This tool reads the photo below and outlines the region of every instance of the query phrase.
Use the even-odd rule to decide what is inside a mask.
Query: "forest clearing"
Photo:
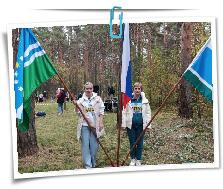
[[[213,163],[214,159],[214,155],[212,125],[212,119],[193,119],[189,120],[180,118],[177,114],[175,110],[164,109],[157,117],[152,125],[152,129],[151,133],[146,132],[144,141],[145,143],[143,153],[143,165],[177,164],[186,163]],[[83,168],[81,157],[81,149],[80,144],[77,140],[76,133],[77,117],[72,103],[67,103],[67,109],[63,115],[64,116],[57,116],[56,108],[58,104],[49,102],[48,105],[36,104],[36,111],[45,111],[47,116],[36,118],[36,127],[37,139],[39,150],[37,154],[19,159],[19,172],[22,173],[43,172],[47,171],[70,170]],[[106,135],[100,139],[111,157],[112,161],[116,162],[117,140],[116,113],[109,113],[111,112],[105,114],[105,123]],[[121,138],[120,161],[122,161],[126,155],[129,149],[129,144],[126,131],[122,131]],[[97,161],[98,163],[97,168],[109,167],[111,166],[102,149],[100,147]],[[126,165],[130,162],[127,160]]]
[[[76,137],[77,121],[77,116],[74,110],[74,106],[70,101],[66,103],[66,109],[61,116],[57,115],[56,91],[63,86],[60,77],[64,80],[68,88],[76,98],[84,92],[83,85],[88,81],[93,82],[92,86],[101,97],[104,102],[117,99],[117,106],[120,102],[120,84],[122,61],[122,53],[123,47],[122,40],[109,38],[109,26],[105,24],[88,24],[90,25],[45,27],[32,28],[47,55],[52,62],[52,79],[46,80],[32,92],[29,98],[31,111],[28,124],[29,128],[28,132],[23,133],[18,128],[17,133],[18,169],[20,173],[44,172],[49,171],[83,169],[81,147]],[[153,115],[160,106],[173,87],[188,67],[203,45],[211,38],[211,23],[203,22],[155,22],[153,23],[133,23],[129,24],[130,48],[131,77],[133,82],[142,82],[142,89],[149,101]],[[144,165],[199,163],[214,163],[213,117],[212,82],[209,90],[209,99],[204,98],[198,89],[182,78],[163,108],[152,123],[152,130],[145,133],[142,163]],[[117,144],[118,140],[117,113],[105,111],[104,119],[106,135],[99,139],[108,152],[110,158],[116,163]],[[129,151],[129,143],[126,131],[121,129],[121,135],[119,161],[123,160]],[[101,147],[97,159],[97,169],[111,166]],[[16,66],[16,55],[19,36],[19,29],[15,29],[12,36],[14,67]],[[46,96],[44,102],[35,101],[43,92]],[[34,116],[36,112],[45,112],[46,116],[38,117]],[[210,83],[213,79],[210,75]],[[129,164],[128,160],[125,165]],[[37,70],[33,69],[33,73]]]

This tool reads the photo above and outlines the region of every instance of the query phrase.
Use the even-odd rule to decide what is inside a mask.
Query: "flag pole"
[[[121,77],[122,63],[122,59],[123,43],[123,38],[121,38],[120,43],[120,56],[119,73],[119,101],[118,105],[119,103],[117,114],[117,124],[118,128],[117,145],[117,151],[116,153],[117,167],[119,167],[119,162],[120,148],[121,132],[122,116],[123,100],[123,95],[121,91]],[[124,32],[124,25],[123,27],[122,26]]]
[[[83,111],[78,104],[73,101],[72,102],[77,108],[80,112],[84,119],[87,123],[89,128],[95,136],[97,141],[103,150],[107,157],[110,162],[111,166],[114,167],[115,167],[114,163],[113,162],[108,154],[106,150],[102,144],[97,137],[97,135],[94,129],[92,128],[94,128],[89,121]],[[75,99],[73,95],[68,88],[64,81],[58,73],[57,74],[57,75],[59,79],[63,85],[66,91],[68,92],[72,99]]]
[[[182,80],[183,76],[184,75],[182,75],[177,82],[172,88],[162,103],[155,113],[152,117],[148,124],[147,125],[138,137],[136,141],[132,147],[128,152],[128,153],[122,163],[121,166],[123,166],[128,158],[131,152],[136,146],[139,142],[142,136],[145,134],[146,130],[155,118],[157,115],[161,110],[164,106],[169,97],[170,97]]]

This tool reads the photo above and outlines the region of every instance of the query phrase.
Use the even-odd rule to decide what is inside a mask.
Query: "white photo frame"
[[[213,60],[212,70],[213,88],[213,126],[214,148],[214,163],[198,163],[176,164],[149,165],[147,165],[136,167],[110,167],[90,169],[63,170],[57,171],[26,173],[22,174],[18,172],[18,164],[17,141],[16,118],[15,108],[14,107],[15,102],[14,89],[13,90],[14,82],[13,59],[13,53],[11,41],[12,37],[12,29],[19,28],[47,27],[58,26],[70,26],[90,24],[108,24],[108,20],[101,19],[95,20],[80,20],[57,22],[35,23],[18,24],[14,24],[8,25],[8,41],[9,63],[10,88],[11,104],[11,115],[12,135],[14,170],[14,179],[32,178],[53,176],[72,175],[92,174],[99,173],[127,172],[132,171],[141,171],[148,170],[146,171],[157,170],[186,169],[214,168],[219,168],[219,139],[218,106],[218,91],[217,74],[216,41],[216,27],[215,18],[211,17],[153,17],[155,18],[150,17],[148,18],[124,18],[123,22],[133,23],[156,22],[211,22],[211,29]]]

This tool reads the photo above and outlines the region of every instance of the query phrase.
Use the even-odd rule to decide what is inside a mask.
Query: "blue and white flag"
[[[212,80],[212,53],[211,38],[209,38],[205,44],[200,50],[189,66],[186,70],[183,75],[184,79],[185,79],[193,85],[208,101],[212,102],[212,91],[213,87]]]
[[[24,36],[24,30],[21,30],[20,39],[18,48],[17,59],[15,69],[14,78],[14,82],[15,100],[16,118],[19,118],[17,119],[22,120],[23,118],[23,75],[24,59],[23,61],[24,49],[25,46],[24,41],[25,43]]]

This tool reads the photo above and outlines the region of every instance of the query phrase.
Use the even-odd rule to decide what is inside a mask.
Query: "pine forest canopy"
[[[79,94],[83,89],[83,84],[87,81],[91,81],[96,85],[100,86],[99,92],[103,99],[108,98],[108,87],[114,86],[115,96],[117,96],[119,81],[119,75],[121,52],[121,46],[120,39],[111,39],[109,35],[109,24],[95,24],[93,25],[65,26],[55,27],[42,27],[34,28],[34,32],[37,36],[44,49],[51,59],[54,65],[66,82],[74,94]],[[137,81],[141,81],[144,87],[143,89],[146,93],[152,107],[158,107],[169,91],[169,90],[176,82],[182,73],[181,54],[182,48],[181,39],[182,35],[181,30],[183,23],[179,22],[155,23],[136,23],[130,24],[131,61],[133,73],[132,74],[133,82]],[[192,24],[192,57],[194,57],[211,34],[211,24],[204,22],[193,22]],[[193,100],[195,112],[202,112],[208,115],[212,115],[212,107],[193,88]],[[49,81],[42,86],[41,90],[48,90],[49,94],[54,96],[56,88],[60,87],[60,83],[56,78]],[[177,107],[179,98],[177,91],[168,102],[167,107]],[[202,107],[203,112],[197,107]]]

